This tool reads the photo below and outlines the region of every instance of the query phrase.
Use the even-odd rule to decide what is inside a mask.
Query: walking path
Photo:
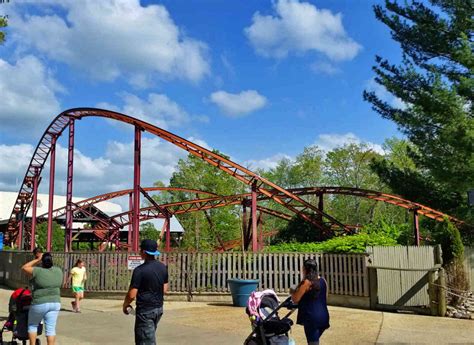
[[[337,307],[330,307],[331,327],[321,338],[321,344],[410,344],[425,343],[434,344],[474,344],[474,321],[370,311]],[[176,302],[166,302],[164,315],[158,326],[157,339],[158,344],[221,345],[241,344],[250,332],[250,326],[244,309],[223,304]],[[133,316],[122,315],[120,300],[98,300],[86,299],[81,308],[83,313],[77,314],[70,311],[70,298],[62,298],[62,310],[59,315],[57,345],[96,344],[133,344]],[[12,290],[0,289],[0,320],[5,320],[8,308],[8,300]],[[306,344],[302,326],[294,325],[292,335],[297,344]],[[41,335],[42,343],[46,344],[45,338]],[[295,319],[295,314],[291,317]]]

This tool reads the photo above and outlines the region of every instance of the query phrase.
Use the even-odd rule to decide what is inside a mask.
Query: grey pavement
[[[325,332],[321,340],[322,344],[474,344],[474,321],[370,311],[330,306],[331,328]],[[228,305],[197,302],[165,302],[165,312],[158,326],[157,337],[157,344],[220,344],[241,344],[250,332],[250,324],[243,308],[233,307]],[[59,316],[57,331],[57,345],[94,344],[133,344],[133,317],[121,314],[121,300],[108,300],[88,299],[87,297],[82,306],[82,314],[71,313],[70,298],[62,298],[62,310]],[[11,290],[0,288],[0,316],[2,320],[7,316],[8,300]],[[292,329],[292,336],[298,344],[306,344],[302,326],[295,325]],[[44,336],[40,336],[45,345]]]

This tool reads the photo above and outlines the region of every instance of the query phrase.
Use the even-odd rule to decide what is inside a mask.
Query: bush
[[[463,260],[464,256],[464,247],[459,230],[452,224],[445,215],[443,222],[437,224],[434,229],[432,234],[434,243],[436,244],[440,244],[442,248],[443,261],[445,265],[447,265],[457,260]]]
[[[361,233],[360,234],[347,236],[341,236],[333,238],[323,242],[319,242],[297,243],[298,242],[283,243],[266,247],[266,251],[271,252],[313,252],[336,253],[364,253],[367,246],[393,246],[397,245],[397,241],[394,239],[384,234],[370,233],[372,234]]]

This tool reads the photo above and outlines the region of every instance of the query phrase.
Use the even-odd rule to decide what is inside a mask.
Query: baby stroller
[[[20,288],[14,291],[11,296],[9,302],[9,315],[7,320],[1,330],[0,335],[0,345],[14,345],[18,344],[17,340],[22,342],[22,344],[26,345],[28,340],[28,311],[32,301],[31,291],[26,287],[24,288]],[[12,341],[4,341],[4,332],[12,332]],[[38,328],[38,335],[42,335],[42,324],[40,324]],[[41,343],[39,339],[36,340],[36,345],[40,345]]]
[[[291,302],[291,297],[288,297],[285,301],[280,304],[279,299],[273,290],[269,289],[261,292],[253,292],[249,298],[246,312],[250,320],[252,328],[252,332],[245,341],[243,345],[287,345],[291,342],[288,333],[291,329],[293,322],[289,317],[298,307]],[[284,307],[290,310],[283,318],[279,318],[278,311]]]

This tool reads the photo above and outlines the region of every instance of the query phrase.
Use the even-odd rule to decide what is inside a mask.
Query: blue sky
[[[400,48],[391,40],[389,30],[375,19],[372,9],[375,1],[329,0],[294,1],[286,0],[264,1],[184,0],[148,1],[126,0],[11,1],[0,5],[0,14],[9,16],[6,45],[0,46],[0,190],[17,191],[32,153],[44,129],[60,111],[74,107],[104,107],[138,117],[205,146],[218,149],[239,163],[253,167],[273,167],[281,157],[295,157],[305,146],[317,144],[326,150],[350,141],[368,142],[377,150],[386,138],[399,134],[393,124],[377,115],[361,97],[365,88],[374,90],[390,103],[400,103],[373,82],[372,67],[376,53],[395,62],[400,59]],[[129,187],[132,182],[132,128],[98,119],[85,119],[77,122],[74,193],[79,196],[87,196]],[[184,157],[184,153],[151,136],[145,136],[143,152],[143,186],[157,180],[168,181],[178,159]],[[64,182],[66,143],[62,137],[57,166],[59,180]],[[64,192],[64,183],[59,183],[58,192]]]

